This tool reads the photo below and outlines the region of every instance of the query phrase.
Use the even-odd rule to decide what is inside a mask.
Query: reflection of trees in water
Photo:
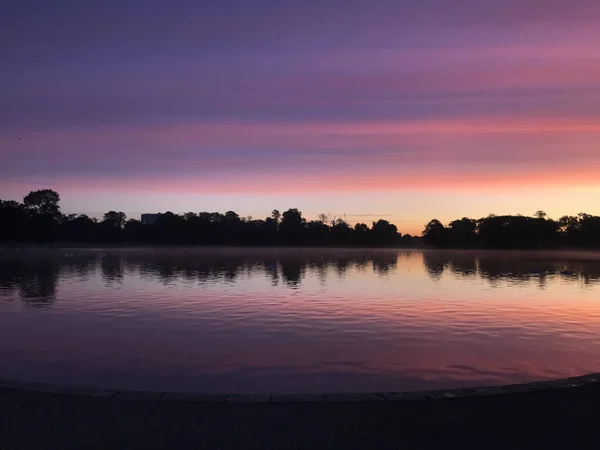
[[[96,271],[97,265],[97,258],[96,254],[90,253],[70,253],[67,249],[65,253],[55,256],[55,261],[60,267],[60,277],[70,279],[78,279],[83,281],[88,279],[90,275]]]
[[[468,277],[476,276],[478,269],[478,261],[476,257],[458,253],[453,254],[442,252],[430,251],[423,252],[423,262],[426,270],[432,279],[439,280],[447,268],[452,274]]]
[[[41,258],[36,258],[28,261],[14,258],[16,259],[4,259],[0,261],[0,285],[5,292],[11,294],[18,291],[20,297],[27,305],[35,307],[43,307],[51,304],[55,300],[58,281],[60,273],[60,264],[55,259]]]
[[[307,272],[311,273],[314,276],[318,279],[321,286],[325,286],[326,285],[329,267],[329,260],[310,260],[310,258],[307,262]]]
[[[579,276],[581,280],[584,284],[592,284],[600,282],[600,261],[590,261],[572,260],[567,262],[561,269],[561,277],[565,279],[572,279]]]
[[[482,278],[497,281],[509,281],[514,284],[526,283],[532,280],[537,280],[545,286],[547,274],[556,272],[550,265],[552,262],[540,260],[528,260],[512,258],[499,258],[481,257],[479,260],[479,273]]]
[[[396,254],[383,254],[378,257],[373,259],[373,271],[379,275],[386,275],[396,270],[397,266],[397,262],[398,258]]]
[[[124,266],[123,255],[111,253],[106,253],[108,254],[102,256],[100,266],[101,264],[102,277],[106,284],[109,285],[120,284],[123,280],[125,271]]]
[[[397,259],[400,260],[410,260],[415,257],[416,253],[421,254],[421,251],[417,252],[412,250],[402,250],[397,253]]]
[[[135,255],[126,255],[125,262],[125,266],[139,265],[140,278],[156,279],[165,284],[170,284],[178,280],[185,280],[189,282],[207,283],[216,281],[233,282],[246,270],[246,262],[243,258],[237,259],[214,258],[214,259],[195,258],[187,256],[176,255],[168,256],[162,256],[152,262],[152,256],[141,254]]]
[[[320,255],[316,256],[309,256],[302,261],[306,270],[316,275],[321,283],[325,283],[329,272],[333,272],[338,279],[344,278],[349,271],[355,268],[363,267],[363,263],[366,264],[368,260],[351,256],[330,257],[329,255]]]
[[[363,272],[368,269],[370,259],[366,257],[358,257],[354,262],[354,266],[355,266],[357,271],[362,272]]]
[[[447,264],[449,263],[449,260],[445,257],[436,252],[427,252],[427,251],[423,253],[423,262],[426,270],[428,274],[431,278],[435,280],[439,280],[443,274]]]
[[[19,289],[19,279],[16,261],[6,260],[1,259],[0,262],[0,295],[7,296],[11,295]]]
[[[309,271],[317,277],[323,286],[326,282],[328,275],[332,273],[339,279],[345,278],[349,272],[363,272],[372,265],[373,271],[381,275],[386,274],[396,269],[397,265],[397,253],[393,251],[392,252],[378,251],[371,254],[366,254],[363,252],[357,252],[349,254],[333,255],[323,252],[324,253],[307,254],[303,260],[283,260],[280,262],[283,267],[293,261],[295,265],[299,262],[304,265],[305,271]]]
[[[298,288],[301,283],[302,279],[304,278],[307,266],[307,262],[293,259],[287,260],[280,260],[281,272],[282,279],[285,284],[292,288]]]
[[[227,254],[218,253],[210,254],[192,253],[178,253],[154,255],[142,252],[134,252],[123,255],[126,272],[132,267],[137,267],[133,272],[138,272],[142,278],[157,279],[166,284],[181,280],[203,283],[218,282],[236,282],[241,275],[250,275],[261,274],[267,277],[273,286],[278,286],[281,279],[287,287],[297,288],[309,272],[314,273],[324,284],[329,273],[334,272],[338,278],[343,278],[350,270],[363,270],[371,264],[377,273],[385,274],[396,269],[397,263],[397,253],[393,251],[389,252],[376,252],[367,255],[363,253],[332,255],[327,252],[277,253],[245,256],[243,252]],[[116,274],[122,276],[122,267],[113,262],[106,261],[106,268],[111,270],[111,277]],[[105,279],[110,275],[105,272]],[[115,269],[120,267],[120,271]]]
[[[200,258],[183,258],[179,255],[175,255],[170,259],[160,259],[152,265],[154,273],[158,273],[161,280],[167,282],[180,278],[192,281],[209,282],[224,281],[235,282],[240,275],[262,273],[276,286],[281,278],[287,286],[296,287],[300,285],[308,272],[313,273],[324,283],[331,270],[340,279],[353,270],[363,270],[371,264],[374,272],[380,275],[385,275],[397,270],[398,259],[414,257],[415,252],[378,251],[371,253],[358,252],[349,254],[333,255],[327,252],[304,252],[300,255],[279,255],[246,257],[242,255],[214,256],[204,256]],[[543,286],[547,281],[548,276],[559,276],[567,280],[580,279],[584,282],[589,283],[600,280],[600,261],[533,259],[524,259],[524,255],[489,255],[464,252],[425,251],[423,255],[423,262],[428,274],[435,279],[439,279],[446,269],[455,276],[468,277],[480,277],[490,281],[509,280],[514,283],[536,280]],[[143,260],[148,255],[142,255]]]
[[[267,277],[271,281],[271,285],[275,287],[279,285],[280,278],[279,275],[279,267],[277,259],[270,258],[254,265],[249,269],[250,273],[264,272]]]
[[[475,258],[470,258],[461,257],[457,258],[450,259],[449,266],[450,270],[455,274],[459,274],[466,277],[472,277],[476,276],[478,269],[478,260]]]
[[[600,281],[600,261],[594,261],[555,259],[551,259],[540,257],[527,257],[527,255],[461,253],[440,251],[435,252],[423,252],[423,260],[426,271],[432,279],[439,279],[446,269],[455,276],[480,277],[494,286],[505,280],[513,284],[525,283],[536,281],[541,288],[545,288],[550,277],[558,277],[566,281],[581,281],[586,284]]]
[[[108,286],[122,282],[125,274],[167,284],[185,281],[194,284],[237,282],[250,276],[263,276],[273,285],[297,289],[308,275],[316,277],[324,287],[331,277],[340,279],[367,268],[377,274],[383,276],[397,270],[398,259],[415,257],[415,252],[376,251],[330,251],[276,251],[254,254],[240,251],[205,253],[201,251],[155,251],[109,251],[105,255],[94,252],[67,254],[63,252],[14,257],[0,259],[0,295],[10,298],[18,296],[29,305],[38,306],[50,305],[55,298],[59,279],[84,280],[93,273],[97,273]],[[440,251],[424,251],[422,255],[424,268],[431,279],[438,280],[444,273],[457,277],[476,277],[484,279],[493,287],[505,284],[536,283],[542,289],[553,279],[589,284],[600,283],[600,261],[553,259],[544,256],[532,257],[524,254]]]
[[[55,299],[58,278],[60,271],[59,266],[52,261],[42,261],[32,266],[26,266],[27,270],[23,272],[23,275],[20,282],[20,294],[22,299],[28,304],[32,306],[44,306]]]

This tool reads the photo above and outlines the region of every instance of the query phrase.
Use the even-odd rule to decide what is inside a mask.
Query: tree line
[[[225,213],[208,212],[177,214],[170,212],[163,213],[151,224],[128,218],[123,212],[109,211],[99,220],[85,215],[63,214],[60,209],[60,195],[53,190],[46,189],[30,192],[21,202],[0,200],[0,244],[91,243],[120,244],[267,245],[299,246],[414,247],[425,246],[437,248],[486,249],[505,249],[600,248],[600,217],[584,213],[573,216],[564,216],[557,220],[551,219],[541,210],[531,217],[519,215],[492,215],[478,219],[463,217],[445,225],[435,218],[425,226],[422,238],[399,234],[396,226],[383,219],[373,222],[371,226],[361,223],[351,226],[344,219],[333,219],[322,213],[317,220],[306,220],[298,209],[293,208],[281,213],[277,209],[264,219],[241,217],[231,210]]]
[[[432,220],[427,224],[423,233],[423,240],[426,245],[437,248],[486,249],[542,249],[565,248],[600,249],[600,217],[580,212],[577,216],[564,216],[557,220],[549,218],[545,212],[537,211],[533,217],[518,215],[492,215],[479,219],[463,218],[452,221],[446,226],[436,219]]]
[[[62,242],[69,243],[153,244],[236,245],[328,246],[407,247],[418,245],[420,239],[399,233],[396,226],[383,219],[373,222],[371,226],[360,222],[352,227],[344,219],[331,219],[322,213],[317,220],[307,221],[298,209],[289,209],[282,213],[274,209],[271,216],[261,219],[242,217],[232,211],[224,213],[208,212],[177,214],[171,212],[161,213],[153,223],[143,223],[139,220],[129,219],[123,212],[109,211],[99,220],[85,215],[61,214],[59,194],[53,190],[45,189],[31,192],[21,202],[0,200],[0,242],[17,244],[30,243],[40,244]]]

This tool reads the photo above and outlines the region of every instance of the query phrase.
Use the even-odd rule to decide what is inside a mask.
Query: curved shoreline
[[[508,385],[497,385],[435,390],[373,393],[309,393],[287,394],[221,394],[189,393],[158,391],[146,391],[107,389],[40,383],[29,383],[7,380],[0,380],[0,388],[15,391],[48,393],[64,396],[93,397],[120,400],[131,400],[157,402],[216,403],[229,404],[257,403],[264,404],[313,403],[378,402],[453,399],[458,398],[505,395],[548,391],[600,384],[600,372],[575,377]]]

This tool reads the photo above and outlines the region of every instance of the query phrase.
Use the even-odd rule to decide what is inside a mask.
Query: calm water
[[[600,371],[600,254],[542,254],[341,250],[136,250],[108,250],[0,251],[0,378],[105,387],[181,391],[224,392],[314,392],[390,391],[508,383],[569,376]]]

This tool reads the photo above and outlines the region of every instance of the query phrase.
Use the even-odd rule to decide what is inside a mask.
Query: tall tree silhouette
[[[272,218],[278,226],[279,223],[281,218],[281,214],[279,210],[275,209],[274,209],[271,214],[271,218]]]
[[[435,247],[439,248],[443,248],[449,246],[448,231],[444,225],[437,219],[433,219],[427,224],[423,233],[423,239],[426,244]]]
[[[60,206],[59,208],[60,197],[57,192],[49,189],[45,189],[41,190],[33,191],[23,198],[23,204],[33,215],[40,215],[49,216],[58,221],[60,214]]]
[[[105,213],[103,223],[111,227],[118,229],[123,229],[125,225],[127,216],[122,212],[110,211]]]
[[[292,244],[302,244],[305,236],[306,226],[306,221],[302,216],[302,212],[295,208],[291,208],[283,213],[281,222],[279,226],[279,231],[281,234],[285,243]]]
[[[382,246],[388,243],[396,241],[396,244],[398,238],[397,227],[386,220],[380,219],[372,225],[371,231],[373,243],[378,246]]]
[[[449,239],[449,244],[454,247],[473,248],[477,246],[477,221],[475,220],[464,217],[464,218],[452,221],[449,225],[447,234]]]
[[[49,189],[45,189],[30,192],[23,200],[23,204],[30,217],[28,225],[28,233],[34,242],[43,242],[55,240],[58,233],[58,227],[61,216],[59,204],[60,198],[58,193]]]

